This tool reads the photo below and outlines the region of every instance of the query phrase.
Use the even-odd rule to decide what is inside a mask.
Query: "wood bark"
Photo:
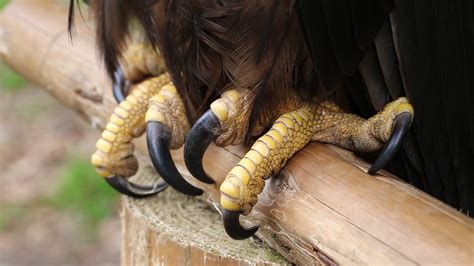
[[[262,225],[256,236],[292,262],[304,264],[324,263],[358,264],[379,263],[402,264],[452,263],[469,264],[474,261],[474,221],[456,210],[386,173],[370,176],[365,174],[368,165],[349,152],[330,145],[312,143],[291,159],[279,175],[268,182],[254,210],[244,223]],[[101,129],[105,124],[115,105],[110,90],[110,84],[105,74],[94,45],[93,25],[85,23],[79,16],[74,40],[72,44],[66,31],[67,14],[64,6],[57,5],[53,0],[15,1],[0,14],[0,57],[11,66],[58,98],[62,102],[82,114],[94,128]],[[204,185],[192,178],[185,168],[181,149],[172,153],[178,168],[189,181],[205,190],[207,195],[200,198],[211,205],[218,201],[220,184],[227,173],[238,161],[247,147],[234,147],[222,148],[211,146],[204,159],[204,165],[211,177],[217,181],[217,185]],[[149,215],[148,201],[152,205],[157,198],[139,201],[125,199],[124,223],[130,225],[140,222],[129,215],[129,211]],[[143,140],[137,140],[137,154],[147,154]],[[138,227],[152,228],[149,219],[145,222]],[[140,156],[142,165],[149,164],[145,156]]]

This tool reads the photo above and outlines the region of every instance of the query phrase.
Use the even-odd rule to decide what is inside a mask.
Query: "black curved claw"
[[[157,194],[161,192],[167,188],[168,184],[163,180],[159,181],[152,186],[143,186],[131,183],[122,176],[113,176],[105,178],[109,185],[119,192],[128,196],[135,198],[144,198],[152,196]]]
[[[248,229],[245,228],[241,226],[239,219],[240,215],[240,212],[236,211],[234,211],[222,210],[223,220],[224,226],[227,233],[230,237],[236,240],[242,240],[248,238],[253,235],[255,234],[259,227],[258,226],[254,226]]]
[[[183,178],[177,169],[172,159],[169,149],[169,142],[171,135],[168,126],[160,122],[152,121],[147,123],[146,127],[147,139],[147,143],[150,157],[154,167],[164,180],[173,188],[182,193],[193,196],[197,196],[203,194],[202,190],[191,185]]]
[[[127,81],[125,78],[122,68],[118,65],[114,73],[114,77],[112,89],[114,97],[117,102],[118,103],[122,102],[125,99],[126,95]]]
[[[374,174],[385,166],[393,157],[399,148],[402,144],[403,139],[405,135],[408,131],[410,127],[412,121],[413,115],[408,112],[404,112],[397,115],[394,120],[393,129],[390,137],[383,149],[376,160],[372,165],[368,171],[368,174]]]
[[[215,181],[208,177],[203,168],[202,161],[205,152],[212,141],[216,138],[220,124],[218,119],[211,110],[208,110],[195,124],[192,128],[187,138],[184,149],[184,155],[185,163],[190,173],[200,181],[209,184],[213,184]]]

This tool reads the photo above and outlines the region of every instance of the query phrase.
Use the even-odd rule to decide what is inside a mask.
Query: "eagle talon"
[[[116,107],[99,139],[96,144],[97,151],[91,156],[91,162],[96,168],[100,176],[104,177],[111,186],[118,191],[128,196],[140,198],[148,197],[156,194],[164,190],[168,185],[162,180],[151,186],[141,186],[129,182],[126,178],[135,174],[138,168],[138,162],[133,154],[134,150],[133,139],[142,135],[145,129],[145,121],[144,116],[148,106],[149,99],[154,95],[159,92],[164,85],[170,82],[169,76],[166,73],[157,77],[148,79],[139,84],[135,90],[122,102]],[[121,76],[119,72],[117,76]]]
[[[251,212],[253,206],[257,203],[259,194],[263,191],[265,180],[283,168],[287,161],[310,141],[318,141],[340,145],[354,150],[371,151],[381,149],[381,140],[389,140],[387,145],[379,159],[371,170],[379,169],[390,160],[400,144],[411,123],[414,112],[404,97],[387,105],[384,111],[367,120],[361,118],[351,114],[343,113],[341,109],[332,103],[328,102],[323,102],[318,105],[308,105],[291,112],[281,115],[275,122],[269,131],[259,138],[239,162],[227,175],[220,187],[221,195],[220,201],[222,208],[226,210],[224,214],[224,223],[227,232],[233,239],[243,239],[255,232],[255,228],[245,229],[240,226],[238,218],[241,213],[245,215]]]
[[[256,233],[256,232],[259,228],[258,226],[254,226],[250,228],[247,229],[243,227],[240,223],[239,219],[240,215],[241,215],[239,211],[234,211],[222,210],[223,221],[225,229],[228,235],[232,238],[236,240],[242,240],[250,237]]]
[[[212,141],[217,137],[220,125],[219,120],[211,110],[208,110],[195,124],[192,128],[187,138],[184,149],[184,157],[187,168],[192,175],[202,182],[209,184],[213,184],[215,181],[208,177],[203,168],[202,161],[205,152]]]
[[[395,117],[393,125],[393,129],[389,139],[385,144],[383,149],[377,158],[368,171],[368,175],[369,174],[373,175],[381,169],[384,168],[387,163],[389,163],[398,150],[402,144],[404,136],[405,136],[409,129],[413,118],[413,114],[409,112],[402,112]]]
[[[169,150],[169,146],[171,135],[169,128],[163,123],[156,121],[149,121],[146,126],[147,146],[148,144],[149,155],[155,169],[166,182],[176,190],[187,195],[196,196],[203,194],[202,190],[195,187],[188,183],[181,175],[177,169],[173,161]]]
[[[159,181],[152,186],[143,186],[132,183],[127,180],[121,176],[113,176],[105,178],[105,179],[109,185],[119,192],[128,196],[135,198],[146,198],[157,194],[165,190],[169,185],[163,180]]]
[[[128,86],[128,82],[125,78],[122,67],[121,66],[117,66],[117,68],[115,72],[114,73],[113,85],[112,87],[113,95],[118,104],[125,100],[126,96],[126,90]]]

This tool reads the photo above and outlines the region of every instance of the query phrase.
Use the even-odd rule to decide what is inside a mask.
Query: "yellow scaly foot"
[[[168,74],[163,74],[158,77],[148,79],[138,85],[128,97],[116,107],[99,140],[96,145],[97,151],[91,156],[91,162],[96,168],[99,174],[105,178],[107,182],[120,192],[135,197],[142,197],[154,194],[164,189],[166,184],[159,184],[153,187],[142,187],[128,182],[125,178],[131,176],[136,173],[138,166],[137,160],[133,154],[134,148],[132,140],[142,135],[145,129],[145,114],[148,108],[149,101],[152,96],[158,93],[163,86],[171,81]]]
[[[383,152],[379,157],[386,163],[395,152],[401,141],[403,135],[407,130],[413,118],[414,112],[412,107],[405,98],[401,98],[385,106],[384,110],[368,120],[363,119],[352,114],[343,113],[336,105],[326,102],[319,105],[309,105],[281,116],[267,133],[258,139],[252,147],[235,167],[229,172],[221,186],[221,207],[223,208],[224,224],[229,235],[235,239],[243,239],[249,237],[255,232],[257,228],[245,229],[239,225],[239,214],[248,215],[258,200],[258,196],[262,191],[266,180],[280,170],[293,155],[311,141],[318,141],[335,144],[356,151],[373,151],[382,148],[383,144],[388,141],[386,147],[392,146]]]

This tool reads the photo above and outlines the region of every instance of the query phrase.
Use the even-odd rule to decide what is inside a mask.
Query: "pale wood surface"
[[[122,220],[123,226],[122,259],[121,257],[122,265],[205,265],[211,266],[216,265],[227,265],[231,266],[248,265],[275,265],[286,264],[283,258],[277,258],[274,262],[257,254],[243,253],[240,258],[227,257],[228,254],[217,252],[207,252],[200,248],[195,246],[195,243],[187,244],[179,243],[174,240],[169,238],[169,234],[162,233],[149,227],[149,224],[140,219],[134,214],[130,213],[130,209],[125,206]],[[246,248],[234,249],[248,251],[251,245],[246,245]],[[254,248],[262,248],[257,245],[253,245]],[[222,242],[217,242],[225,245]],[[254,261],[258,259],[261,261]],[[236,253],[231,255],[237,255]]]
[[[348,152],[333,146],[313,143],[297,154],[288,164],[281,175],[268,183],[248,221],[262,225],[257,236],[292,261],[300,263],[374,263],[409,264],[446,263],[470,264],[474,263],[474,222],[450,207],[387,174],[375,176],[366,175],[367,165]],[[38,83],[64,103],[79,112],[97,128],[102,128],[111,112],[115,102],[110,94],[110,86],[100,64],[93,43],[93,25],[85,27],[79,17],[77,34],[72,47],[67,35],[65,10],[46,0],[17,1],[6,9],[0,18],[0,56],[9,64],[33,81]],[[206,186],[198,183],[186,172],[180,150],[173,153],[178,167],[187,179],[205,189],[209,200],[218,200],[218,186],[227,173],[238,161],[245,149],[241,147],[219,148],[212,146],[205,157],[205,167],[213,178],[218,181],[216,186]],[[138,142],[138,152],[145,155],[143,141]]]
[[[232,241],[226,234],[222,226],[220,216],[208,205],[203,201],[192,197],[188,197],[169,189],[156,197],[145,200],[124,199],[123,203],[122,222],[123,239],[122,244],[122,265],[283,265],[288,263],[282,256],[277,254],[261,241],[255,241],[251,239],[243,241]],[[150,167],[144,167],[134,178],[143,183],[152,181],[156,176],[155,171]]]

